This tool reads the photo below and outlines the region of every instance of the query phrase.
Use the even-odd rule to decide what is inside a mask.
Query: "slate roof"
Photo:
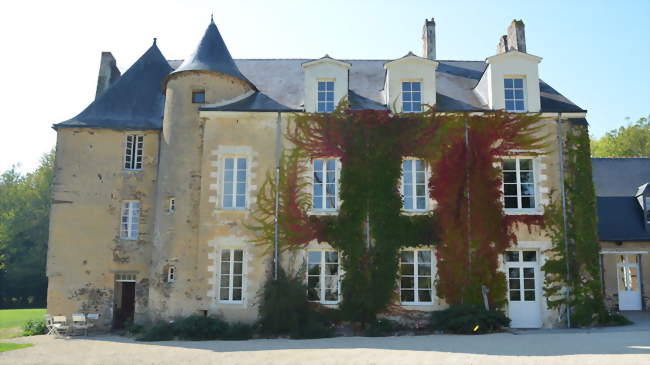
[[[243,111],[266,112],[287,112],[300,111],[298,110],[289,108],[275,101],[261,92],[257,91],[244,99],[225,105],[207,104],[199,108],[203,111]]]
[[[600,241],[650,241],[650,231],[645,228],[643,211],[635,197],[640,190],[639,188],[650,181],[650,158],[592,158],[592,175],[597,197],[598,227]]]
[[[233,60],[227,47],[214,21],[212,19],[196,49],[193,54],[174,70],[173,74],[185,71],[212,71],[232,76],[250,83],[246,77],[242,74]]]
[[[597,197],[609,197],[618,196],[633,197],[641,185],[650,182],[650,158],[592,158],[592,174]]]
[[[164,105],[164,95],[161,91],[162,82],[172,69],[154,42],[152,46],[116,81],[102,94],[78,115],[71,119],[54,125],[54,129],[64,127],[84,127],[135,130],[160,129],[162,125],[162,121]]]

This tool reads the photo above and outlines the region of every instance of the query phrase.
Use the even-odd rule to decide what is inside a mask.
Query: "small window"
[[[228,157],[224,159],[224,175],[223,179],[224,183],[223,192],[223,202],[222,207],[225,209],[245,209],[246,205],[247,183],[247,159],[243,157]]]
[[[504,78],[505,107],[506,111],[511,112],[526,112],[525,106],[524,87],[524,78]]]
[[[169,214],[173,214],[175,211],[175,198],[171,197],[168,200],[168,204],[167,211]]]
[[[308,283],[308,300],[323,303],[337,303],[339,300],[339,261],[338,252],[333,250],[314,250],[307,252],[308,256],[307,285]]]
[[[421,95],[421,83],[418,81],[409,81],[407,82],[402,82],[402,112],[410,113],[411,112],[422,112]]]
[[[124,201],[122,204],[121,218],[120,237],[121,239],[134,240],[138,239],[139,229],[139,225],[140,205],[139,201]]]
[[[334,109],[334,81],[318,81],[317,102],[317,111],[323,113],[331,113]]]
[[[423,250],[405,250],[400,252],[400,299],[402,304],[428,304],[432,303],[433,293],[432,258],[432,250],[421,249]]]
[[[195,104],[204,104],[205,102],[205,91],[203,90],[192,91],[192,103]]]
[[[425,162],[420,159],[404,159],[402,163],[402,183],[403,205],[403,209],[407,211],[422,211],[426,210],[427,191],[425,171]]]
[[[126,140],[124,158],[124,169],[131,170],[140,170],[142,167],[143,145],[144,135],[134,135],[127,135]]]
[[[237,302],[242,300],[243,296],[243,261],[244,253],[242,249],[222,249],[221,253],[219,297],[220,301],[233,301]]]
[[[313,173],[312,196],[312,208],[315,210],[337,210],[337,173],[336,171],[337,159],[331,158],[326,159],[313,159]]]
[[[518,158],[506,159],[502,160],[503,182],[504,204],[505,209],[532,209],[536,208],[535,190],[534,163],[533,159],[529,158]]]
[[[650,223],[650,196],[646,196],[645,199],[645,200],[646,218],[648,223]]]
[[[136,282],[136,275],[135,273],[123,272],[118,272],[120,273],[115,273],[115,281],[118,282]]]
[[[169,266],[167,267],[166,276],[167,282],[170,283],[174,282],[176,277],[176,270],[175,266]]]

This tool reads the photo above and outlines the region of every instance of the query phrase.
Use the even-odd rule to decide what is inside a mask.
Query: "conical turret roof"
[[[165,98],[161,90],[162,83],[166,77],[172,70],[168,62],[158,48],[155,39],[153,45],[113,84],[101,95],[77,116],[69,120],[54,125],[54,128],[67,127],[81,127],[142,130],[162,128],[162,121]]]
[[[253,87],[255,87],[240,71],[232,58],[226,45],[215,23],[212,19],[202,38],[193,54],[182,63],[173,73],[174,74],[185,71],[212,71],[232,76],[248,83]]]

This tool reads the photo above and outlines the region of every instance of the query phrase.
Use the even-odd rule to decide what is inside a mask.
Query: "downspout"
[[[468,246],[467,251],[468,258],[467,275],[467,283],[469,283],[471,279],[472,258],[471,227],[471,203],[470,180],[470,154],[471,156],[469,141],[469,128],[467,119],[467,115],[464,121],[465,163],[466,172],[465,176],[466,196],[466,201],[467,207],[466,211],[467,225],[467,242]],[[460,302],[464,302],[464,292]]]
[[[279,221],[279,200],[280,178],[281,143],[281,112],[277,112],[276,131],[276,137],[275,160],[275,197],[274,220],[274,247],[273,270],[273,277],[276,281],[278,277],[278,268],[279,254],[278,249],[279,229],[278,225]]]
[[[571,329],[571,315],[570,302],[571,290],[570,277],[569,248],[568,250],[569,243],[568,238],[567,205],[565,188],[564,147],[563,131],[562,130],[561,119],[562,113],[560,112],[557,119],[557,134],[559,154],[560,182],[561,199],[562,203],[563,227],[563,237],[565,244],[564,254],[565,258],[567,278],[566,296],[566,307],[567,327]]]

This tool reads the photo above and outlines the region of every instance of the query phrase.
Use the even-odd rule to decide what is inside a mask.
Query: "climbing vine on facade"
[[[496,308],[505,302],[505,278],[497,270],[497,257],[516,240],[511,227],[516,220],[506,220],[501,201],[501,178],[499,160],[519,150],[539,150],[544,148],[544,139],[536,116],[498,112],[487,115],[439,114],[432,110],[423,113],[393,114],[387,111],[351,111],[343,104],[332,113],[307,113],[294,116],[287,129],[285,138],[293,145],[283,153],[278,187],[271,173],[258,195],[258,210],[255,215],[258,244],[272,245],[275,192],[279,192],[279,244],[283,250],[303,247],[313,240],[328,243],[341,253],[341,263],[345,274],[341,285],[342,295],[341,309],[347,319],[370,323],[396,299],[399,252],[403,248],[437,245],[437,294],[449,303],[480,303],[482,284],[489,288],[490,303]],[[310,165],[313,158],[337,158],[341,165],[338,196],[340,201],[337,214],[328,216],[311,215]],[[429,195],[437,204],[431,211],[421,214],[403,214],[401,190],[402,161],[404,157],[421,159],[430,170]]]

